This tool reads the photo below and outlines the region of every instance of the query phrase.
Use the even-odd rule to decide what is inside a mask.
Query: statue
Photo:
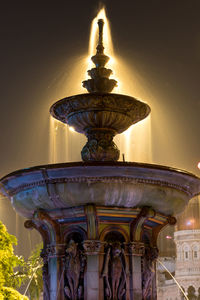
[[[109,247],[107,249],[104,262],[104,265],[102,273],[102,277],[104,277],[105,291],[105,295],[107,300],[122,300],[126,290],[126,280],[125,263],[125,259],[124,250],[121,246],[120,242],[112,242],[114,243],[109,243]]]
[[[65,277],[67,283],[64,288],[65,292],[66,295],[68,299],[73,300],[83,299],[83,278],[85,266],[85,261],[86,259],[82,252],[78,247],[78,243],[75,243],[75,241],[71,239],[67,246],[66,252],[65,271],[66,276]]]
[[[157,260],[158,253],[158,249],[156,248],[146,248],[145,251],[145,255],[143,259],[143,268],[142,275],[143,295],[143,299],[146,300],[152,300],[157,298],[156,293],[156,289],[155,282],[156,278],[155,263],[156,258]]]

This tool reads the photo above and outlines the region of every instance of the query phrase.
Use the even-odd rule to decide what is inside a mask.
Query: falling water
[[[180,285],[176,279],[172,274],[162,262],[158,259],[157,260],[157,261],[168,273],[173,279],[177,285],[180,290],[183,294],[186,300],[190,300],[189,299]]]
[[[31,283],[38,269],[42,267],[42,266],[40,263],[38,266],[33,269],[33,273],[26,287],[23,295],[26,296],[27,293]]]
[[[106,16],[105,8],[102,8],[93,20],[91,26],[88,54],[84,57],[79,58],[76,63],[72,66],[72,74],[67,78],[65,73],[62,80],[65,87],[65,92],[64,96],[69,96],[74,94],[87,92],[81,86],[82,81],[88,78],[87,70],[92,68],[93,64],[90,57],[95,54],[98,37],[98,30],[97,19],[104,19],[104,40],[105,54],[110,57],[107,67],[113,70],[113,78],[118,81],[118,87],[114,88],[114,93],[128,94],[129,95],[141,99],[147,99],[149,97],[142,88],[143,85],[136,69],[130,70],[122,59],[116,56],[114,52],[111,34],[111,30],[109,22]],[[122,134],[115,137],[115,141],[118,145],[122,155],[123,153],[126,161],[133,161],[152,162],[151,139],[151,117],[149,117],[135,125],[132,126]],[[85,137],[75,132],[72,132],[68,126],[51,118],[50,119],[50,141],[49,162],[51,163],[67,161],[80,160],[80,151],[85,142]]]

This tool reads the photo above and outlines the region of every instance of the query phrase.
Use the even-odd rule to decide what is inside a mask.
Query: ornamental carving
[[[144,255],[145,250],[144,245],[144,243],[138,242],[132,242],[129,244],[129,248],[130,254],[137,256],[141,256]]]
[[[173,183],[169,181],[168,181],[153,179],[135,177],[135,178],[127,176],[110,176],[108,177],[104,176],[100,177],[90,176],[89,178],[85,176],[77,176],[77,177],[70,178],[72,177],[56,178],[50,178],[42,180],[39,180],[35,182],[27,183],[22,184],[15,188],[10,188],[9,192],[9,196],[11,197],[22,191],[24,191],[32,188],[38,186],[43,186],[49,184],[77,182],[79,183],[84,182],[88,183],[89,182],[95,182],[93,183],[99,182],[110,183],[119,181],[124,183],[141,184],[161,185],[161,186],[175,189],[183,192],[190,197],[194,197],[196,194],[192,192],[191,191],[190,186]]]
[[[105,252],[104,265],[103,264],[102,276],[104,279],[104,289],[105,299],[110,300],[120,300],[125,299],[126,289],[126,283],[127,275],[125,269],[126,271],[126,262],[124,250],[120,242],[112,242],[114,243],[109,243]]]
[[[81,154],[83,161],[115,161],[119,159],[120,152],[116,145],[112,140],[115,133],[114,134],[112,130],[106,130],[95,129],[91,130],[88,130],[87,134],[88,140],[88,141],[81,151]]]
[[[114,128],[119,133],[126,129],[131,125],[145,118],[149,114],[150,110],[149,106],[145,103],[141,102],[134,98],[129,96],[116,94],[96,94],[83,94],[69,97],[61,100],[55,103],[51,108],[51,114],[57,119],[61,121],[70,125],[74,124],[74,128],[78,127],[78,132],[84,132],[84,128],[91,127],[97,127],[98,124],[105,121],[105,114],[108,113],[109,119],[107,116],[105,126],[98,126],[103,128]],[[119,123],[119,118],[122,120]],[[82,125],[80,123],[81,121]]]
[[[65,270],[65,284],[64,289],[67,299],[74,300],[79,300],[83,299],[84,295],[84,273],[85,269],[86,259],[78,244],[74,240],[70,240],[68,244],[66,249]]]
[[[142,280],[143,300],[152,300],[156,299],[156,271],[155,262],[158,256],[158,250],[156,247],[152,248],[149,248],[151,247],[145,249],[145,254],[143,258],[142,279]]]
[[[49,246],[48,244],[45,250],[45,253],[43,253],[43,259],[45,256],[50,257],[62,257],[66,254],[64,253],[65,245],[63,244],[59,244],[53,245],[55,244],[50,244]]]
[[[101,248],[102,244],[102,242],[95,240],[85,240],[83,244],[84,250],[85,250],[85,254],[90,255],[94,255],[98,254]]]

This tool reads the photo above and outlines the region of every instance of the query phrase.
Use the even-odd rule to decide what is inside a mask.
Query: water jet
[[[123,132],[132,125],[147,117],[150,112],[150,107],[145,103],[133,97],[112,93],[112,89],[116,86],[117,82],[109,77],[113,70],[105,68],[109,58],[104,54],[103,35],[103,21],[101,18],[98,22],[99,30],[99,37],[96,54],[92,58],[95,67],[88,71],[90,79],[83,81],[83,86],[87,89],[88,93],[76,95],[62,99],[53,104],[50,110],[51,115],[58,120],[73,127],[75,131],[85,134],[88,140],[81,153],[83,162],[65,163],[40,166],[13,172],[1,179],[1,190],[11,201],[13,206],[17,212],[28,219],[25,223],[25,227],[29,229],[35,228],[42,235],[44,247],[41,254],[44,261],[43,271],[44,291],[43,296],[45,300],[84,299],[90,300],[99,299],[156,299],[156,286],[155,265],[158,254],[157,243],[157,237],[161,229],[168,224],[174,225],[176,221],[174,215],[180,213],[191,198],[200,193],[200,179],[192,174],[173,168],[157,165],[119,161],[119,150],[113,141],[114,136]]]

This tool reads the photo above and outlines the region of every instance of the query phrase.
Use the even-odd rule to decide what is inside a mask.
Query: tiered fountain
[[[86,134],[88,141],[81,151],[83,162],[68,163],[40,166],[14,172],[1,179],[1,186],[4,194],[8,196],[17,212],[28,219],[25,223],[25,228],[34,228],[39,231],[43,239],[44,246],[42,252],[44,263],[43,269],[44,293],[44,300],[85,299],[89,300],[104,299],[122,300],[129,299],[156,299],[156,288],[155,263],[158,253],[156,242],[158,234],[162,228],[168,224],[174,225],[176,221],[173,215],[181,212],[187,204],[190,198],[200,193],[200,179],[189,173],[182,171],[162,166],[138,163],[118,162],[119,156],[119,151],[113,140],[114,136],[124,131],[133,124],[145,118],[151,112],[148,105],[132,97],[110,93],[116,85],[116,81],[108,78],[113,71],[104,67],[109,59],[104,53],[103,41],[103,20],[99,20],[99,40],[96,54],[91,58],[96,67],[88,71],[91,79],[84,81],[83,85],[89,93],[72,96],[56,102],[51,108],[51,115],[62,122],[74,127],[77,132]]]

